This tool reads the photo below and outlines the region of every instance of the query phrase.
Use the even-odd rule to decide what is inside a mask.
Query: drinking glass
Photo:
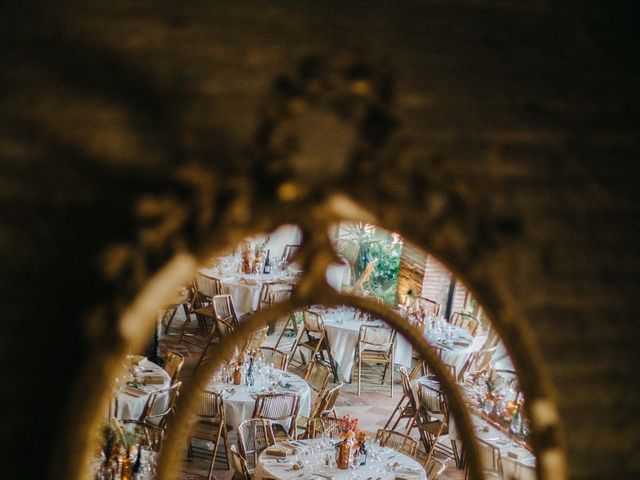
[[[483,408],[484,412],[488,415],[492,412],[495,404],[494,403],[491,399],[485,399],[484,403],[483,404]]]

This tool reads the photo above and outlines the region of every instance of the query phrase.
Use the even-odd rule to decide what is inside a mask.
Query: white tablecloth
[[[139,363],[139,367],[143,370],[138,376],[138,381],[132,378],[128,375],[121,380],[121,386],[117,389],[116,394],[118,402],[118,408],[117,417],[121,419],[138,419],[142,413],[151,393],[167,388],[170,384],[170,378],[166,371],[161,367],[145,358]],[[143,385],[145,376],[163,376],[163,384]],[[130,381],[140,385],[139,389],[132,389],[127,386],[126,381]]]
[[[217,383],[212,379],[207,388],[223,393],[227,426],[228,425],[235,429],[245,420],[252,418],[255,405],[255,394],[260,393],[267,393],[263,388],[251,387],[244,385],[223,384]],[[287,383],[291,385],[288,389],[281,386],[276,388],[275,392],[284,392],[295,393],[300,396],[300,403],[299,416],[310,416],[311,398],[310,388],[306,381],[294,374],[280,370],[274,370],[280,378],[283,385]]]
[[[349,381],[354,364],[359,332],[362,321],[357,319],[356,311],[351,309],[331,310],[325,311],[321,308],[313,309],[321,314],[324,320],[326,330],[333,357],[338,366],[338,372],[341,381]],[[425,336],[432,345],[443,347],[443,362],[456,366],[458,373],[471,353],[480,349],[486,340],[486,336],[479,335],[473,339],[466,331],[457,327],[450,327],[451,335],[448,340],[437,341],[435,337],[427,331]],[[401,335],[397,335],[394,350],[394,363],[411,369],[412,357],[412,347],[409,341]],[[458,345],[454,342],[461,342],[465,345]],[[372,323],[373,326],[384,322]]]
[[[374,479],[379,478],[391,480],[400,476],[417,480],[426,480],[426,473],[423,467],[414,459],[406,455],[390,449],[386,448],[381,451],[379,460],[374,460],[371,455],[368,455],[366,464],[354,469],[344,469],[321,467],[317,466],[313,467],[306,466],[298,470],[291,470],[291,464],[296,460],[292,454],[279,461],[277,457],[268,455],[266,449],[259,457],[255,475],[256,480],[264,478],[273,478],[279,480],[325,480],[330,477],[336,480],[346,480],[356,478],[365,479],[370,478]],[[310,445],[312,440],[294,442],[293,446],[304,445],[299,451]],[[325,453],[335,457],[335,450],[332,446]],[[394,466],[395,471],[384,472],[386,465]],[[325,452],[314,452],[318,457]],[[313,475],[320,472],[323,476]]]
[[[349,381],[355,360],[355,353],[359,336],[359,330],[363,322],[356,319],[356,311],[349,309],[345,309],[338,312],[330,311],[322,313],[329,342],[334,360],[337,363],[339,376],[341,381]],[[394,353],[394,363],[410,367],[411,361],[411,346],[406,340],[397,336]],[[382,322],[376,323],[370,322],[371,325],[382,325]]]
[[[427,330],[425,336],[431,345],[442,348],[442,358],[443,362],[456,367],[456,373],[460,372],[471,353],[480,350],[486,341],[486,334],[479,334],[475,337],[471,337],[464,329],[447,324],[449,338],[445,339],[440,339],[431,331]]]
[[[259,306],[261,286],[266,282],[290,281],[292,276],[280,273],[277,274],[273,273],[267,275],[261,274],[242,274],[238,273],[230,274],[222,274],[217,269],[201,268],[200,271],[208,276],[220,279],[224,292],[231,295],[238,315],[243,315],[257,310]],[[205,278],[199,277],[199,284],[204,293],[211,296],[213,293],[213,283]]]

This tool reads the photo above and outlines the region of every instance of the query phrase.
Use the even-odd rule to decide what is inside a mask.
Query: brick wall
[[[398,304],[404,302],[409,291],[411,291],[414,299],[421,295],[423,279],[425,275],[425,269],[427,257],[426,253],[415,245],[409,242],[404,242],[402,249],[398,276],[397,299]]]

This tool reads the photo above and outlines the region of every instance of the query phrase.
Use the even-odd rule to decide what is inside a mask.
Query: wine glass
[[[495,404],[494,403],[492,399],[486,398],[483,404],[483,411],[488,415],[490,415],[493,410]]]

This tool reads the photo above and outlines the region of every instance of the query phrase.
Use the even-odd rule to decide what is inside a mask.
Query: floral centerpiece
[[[340,436],[343,440],[338,444],[336,456],[336,460],[338,468],[345,469],[351,465],[355,466],[366,463],[366,454],[367,452],[365,443],[366,439],[366,432],[362,431],[358,431],[358,419],[345,415],[339,421]]]
[[[135,433],[131,432],[125,432],[119,420],[112,419],[101,427],[101,440],[100,449],[103,460],[97,473],[97,478],[115,478],[118,471],[122,480],[128,480],[133,479],[132,464],[132,460],[137,454],[137,445],[139,439]]]
[[[255,249],[255,253],[252,268],[252,273],[261,273],[263,269],[264,264],[267,257],[267,252],[266,247],[270,240],[270,236],[267,236],[263,242]]]

